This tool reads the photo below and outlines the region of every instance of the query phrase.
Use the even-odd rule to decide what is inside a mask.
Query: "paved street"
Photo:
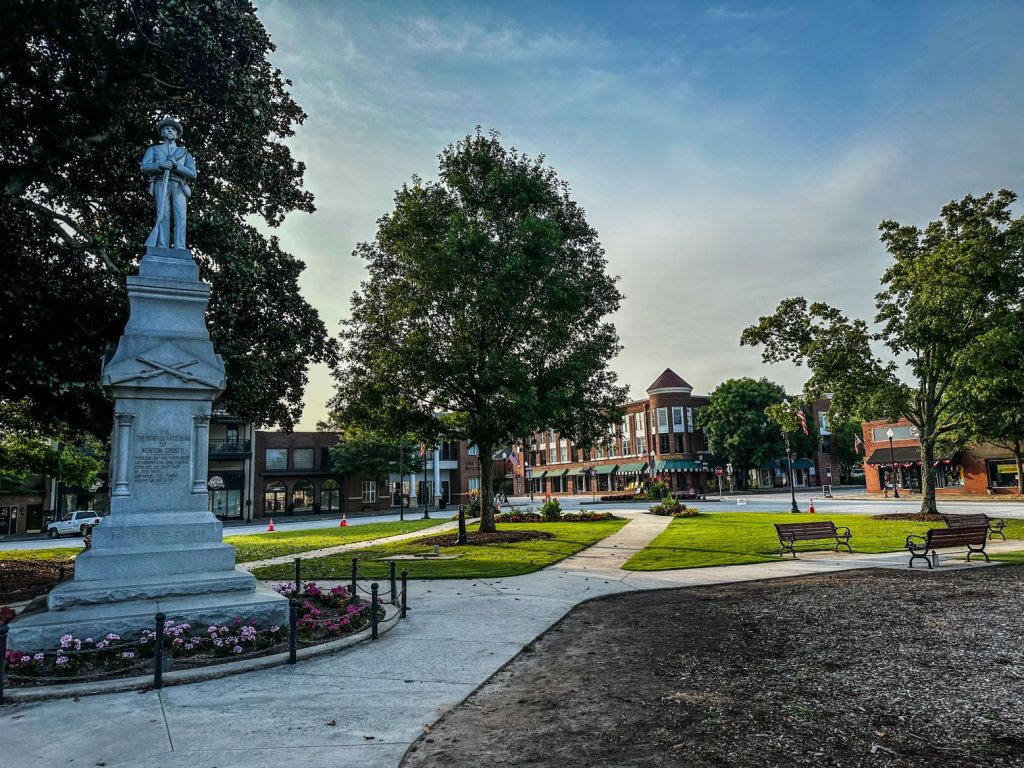
[[[866,555],[820,552],[770,563],[658,572],[626,572],[618,566],[655,537],[671,520],[615,509],[632,520],[626,527],[593,547],[541,572],[513,578],[419,582],[411,584],[410,617],[380,639],[337,654],[284,667],[153,692],[112,694],[6,707],[0,711],[0,743],[5,744],[5,759],[15,766],[99,765],[138,768],[275,768],[283,763],[310,768],[356,765],[362,768],[393,768],[424,728],[460,702],[530,642],[583,600],[624,591],[735,582],[872,567],[906,569],[904,553]],[[946,559],[944,569],[988,567]],[[997,542],[990,549],[1014,549],[1021,544]],[[55,729],[53,723],[74,722],[75,728]]]

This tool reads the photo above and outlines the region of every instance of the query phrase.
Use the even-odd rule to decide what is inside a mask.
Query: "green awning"
[[[758,468],[766,470],[780,470],[781,468],[780,464],[773,460],[768,460],[761,464]]]
[[[665,471],[696,471],[697,467],[695,462],[691,460],[658,460],[656,463],[656,471],[660,472]]]
[[[576,467],[578,468],[571,468],[566,472],[566,476],[579,476],[585,474],[584,468]]]
[[[601,475],[610,474],[615,471],[618,465],[614,464],[606,464],[604,465],[599,465],[595,466],[596,474]]]
[[[543,478],[547,475],[547,471],[545,470],[546,471],[541,471],[538,475],[535,471],[532,476],[532,479],[539,479]]]
[[[811,460],[802,458],[798,458],[793,461],[793,469],[808,469],[814,466],[813,462]],[[786,464],[785,460],[781,460],[784,465]]]
[[[620,474],[636,473],[644,471],[647,466],[646,462],[637,462],[635,463],[630,463],[619,465],[617,472]]]

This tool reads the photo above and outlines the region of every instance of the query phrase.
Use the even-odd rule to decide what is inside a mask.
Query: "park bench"
[[[932,564],[928,554],[940,548],[946,548],[966,546],[968,550],[967,560],[970,561],[972,554],[982,554],[986,562],[990,561],[989,556],[984,552],[988,531],[988,526],[985,522],[979,525],[969,526],[962,525],[957,527],[941,529],[930,529],[924,536],[918,535],[909,535],[906,539],[906,549],[912,554],[908,566],[912,568],[915,559],[924,559],[930,569]]]
[[[1002,540],[1007,540],[1003,531],[1006,522],[1000,518],[990,518],[984,513],[943,515],[944,520],[949,528],[971,527],[981,525],[987,526],[989,538],[993,538],[998,535]]]
[[[851,533],[848,527],[836,527],[832,521],[825,520],[813,522],[789,523],[775,524],[780,544],[779,557],[783,556],[784,552],[788,551],[796,558],[795,550],[793,545],[798,541],[833,539],[835,543],[835,551],[838,551],[840,546],[844,546],[852,553],[849,543]]]

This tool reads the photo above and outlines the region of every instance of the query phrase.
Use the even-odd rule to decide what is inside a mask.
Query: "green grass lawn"
[[[343,527],[279,531],[268,533],[226,536],[224,540],[236,549],[236,562],[240,563],[305,552],[318,549],[411,532],[442,523],[447,520],[435,518],[428,520],[418,520],[372,523]],[[71,558],[85,550],[78,548],[55,548],[51,549],[16,550],[0,551],[0,560],[58,560]]]
[[[871,553],[902,550],[908,534],[922,534],[931,528],[945,527],[941,524],[877,520],[865,515],[799,514],[771,514],[746,512],[703,514],[697,517],[676,519],[646,548],[632,557],[623,567],[629,570],[661,570],[777,561],[779,546],[774,523],[810,522],[820,520],[831,520],[838,526],[849,526],[852,534],[850,545],[854,552]],[[1024,538],[1024,521],[1007,519],[1005,531],[1007,538]],[[796,552],[832,549],[825,541],[797,543]]]
[[[459,554],[458,558],[447,560],[398,560],[399,571],[408,570],[411,579],[504,577],[530,573],[557,562],[609,536],[626,524],[626,520],[603,521],[564,523],[537,523],[499,524],[499,530],[542,530],[554,535],[553,539],[537,539],[511,543],[442,548],[442,554]],[[303,562],[303,576],[307,579],[350,579],[352,557],[358,555],[360,579],[385,579],[389,571],[389,564],[381,559],[395,555],[421,553],[430,550],[421,540],[411,540],[357,551],[352,553],[307,560]],[[262,567],[253,571],[257,578],[290,580],[295,573],[291,565]]]
[[[85,550],[81,548],[65,548],[42,549],[14,550],[0,551],[0,560],[41,560],[45,561],[58,560],[67,560],[71,559]]]
[[[1007,562],[1008,563],[1020,565],[1024,565],[1024,550],[1019,550],[1017,551],[1004,552],[997,554],[991,554],[990,558],[995,561]],[[1009,528],[1009,520],[1008,523],[1007,528]]]
[[[226,536],[224,540],[236,549],[236,562],[240,563],[305,552],[323,548],[353,543],[411,532],[442,523],[448,520],[435,518],[427,520],[418,519],[414,520],[360,524],[355,526],[281,531],[270,533]]]

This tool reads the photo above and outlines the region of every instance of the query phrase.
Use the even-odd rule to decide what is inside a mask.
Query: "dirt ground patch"
[[[865,571],[746,584],[622,595],[581,605],[409,748],[403,767],[560,766],[747,768],[774,766],[825,766],[894,768],[1024,766],[1024,617],[1020,596],[1024,567],[999,567],[967,572],[924,573]]]
[[[872,515],[872,519],[891,521],[933,522],[945,525],[945,519],[941,514],[935,513],[918,513],[892,513]]]
[[[59,580],[62,570],[65,578],[73,577],[74,570],[74,561],[38,560],[1,560],[0,565],[0,605],[31,599],[38,595],[46,594]]]
[[[484,545],[500,543],[509,543],[537,539],[550,539],[554,536],[548,532],[532,530],[512,531],[499,531],[487,533],[477,531],[467,533],[469,545]],[[424,538],[420,542],[428,545],[457,546],[458,534],[442,534]]]

